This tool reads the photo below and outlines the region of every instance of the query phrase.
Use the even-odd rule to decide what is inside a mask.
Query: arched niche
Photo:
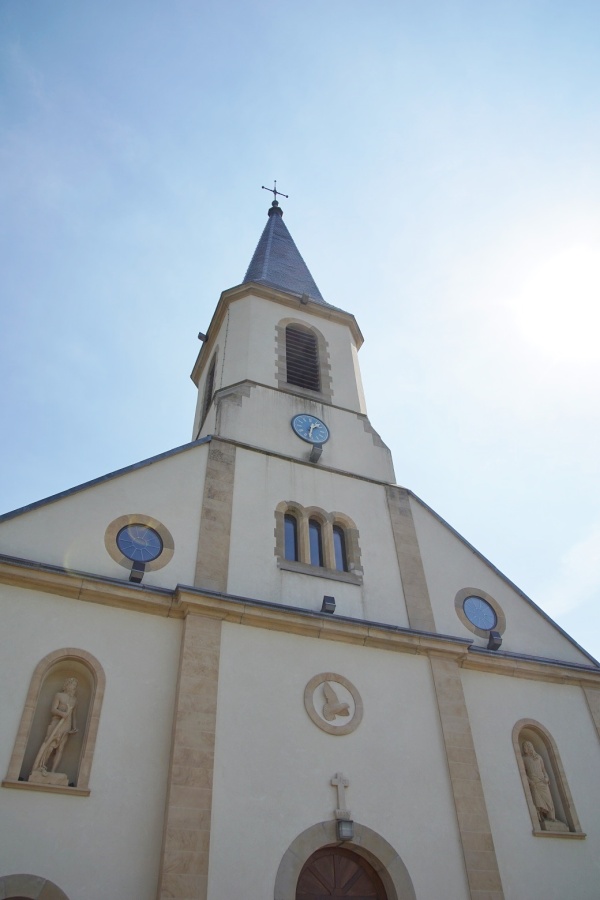
[[[366,860],[375,871],[383,884],[388,900],[417,900],[413,884],[407,869],[399,855],[390,844],[376,832],[354,821],[354,837],[352,841],[338,842],[335,821],[331,820],[313,825],[296,837],[284,854],[277,872],[274,891],[274,900],[296,900],[296,889],[300,875],[306,863],[315,852],[323,848],[338,846],[344,847]]]
[[[31,789],[50,790],[69,793],[88,794],[90,773],[105,685],[104,671],[98,660],[86,651],[74,648],[66,648],[50,653],[38,663],[31,680],[4,786],[11,787],[22,786]],[[77,679],[76,695],[77,699],[76,715],[77,733],[70,735],[65,744],[60,765],[60,772],[66,774],[68,785],[52,784],[53,778],[48,778],[48,784],[29,781],[37,754],[45,739],[52,716],[52,704],[57,693],[61,692],[67,679]]]
[[[557,745],[549,731],[540,723],[532,719],[521,719],[514,726],[512,735],[513,745],[533,829],[533,834],[537,836],[568,837],[584,838],[586,834],[582,831]],[[548,782],[546,786],[543,777],[547,776]]]
[[[0,898],[6,898],[6,900],[69,900],[68,896],[52,882],[42,877],[28,874],[14,874],[0,877]]]

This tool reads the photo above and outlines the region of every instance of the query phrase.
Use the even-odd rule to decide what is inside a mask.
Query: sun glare
[[[588,246],[574,246],[549,259],[530,274],[513,302],[517,328],[524,339],[555,360],[566,362],[572,361],[589,362],[600,358],[600,252]]]

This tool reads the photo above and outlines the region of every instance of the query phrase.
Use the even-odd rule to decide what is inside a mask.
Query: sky
[[[370,0],[306,0],[294,3],[283,0],[117,0],[1,0],[0,13],[0,253],[2,325],[0,329],[0,512],[11,510],[189,441],[196,396],[189,374],[221,291],[241,282],[266,219],[273,179],[290,198],[282,201],[286,222],[326,301],[354,313],[366,340],[360,358],[370,420],[393,452],[397,482],[413,490],[588,650],[600,659],[600,166],[600,4],[583,0]]]

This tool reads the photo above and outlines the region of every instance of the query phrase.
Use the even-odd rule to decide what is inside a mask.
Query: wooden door
[[[356,853],[341,847],[328,847],[316,851],[305,864],[300,874],[296,891],[296,900],[325,900],[330,897],[351,898],[355,900],[388,900],[381,880],[371,865]]]

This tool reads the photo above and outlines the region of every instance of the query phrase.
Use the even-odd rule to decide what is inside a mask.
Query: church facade
[[[397,485],[390,453],[368,419],[357,358],[363,337],[353,315],[325,301],[292,239],[276,199],[243,283],[222,293],[192,373],[199,397],[191,443],[0,517],[0,597],[2,616],[0,767],[0,898],[65,900],[310,900],[334,896],[383,900],[594,900],[600,893],[600,666],[512,583],[407,488]]]

